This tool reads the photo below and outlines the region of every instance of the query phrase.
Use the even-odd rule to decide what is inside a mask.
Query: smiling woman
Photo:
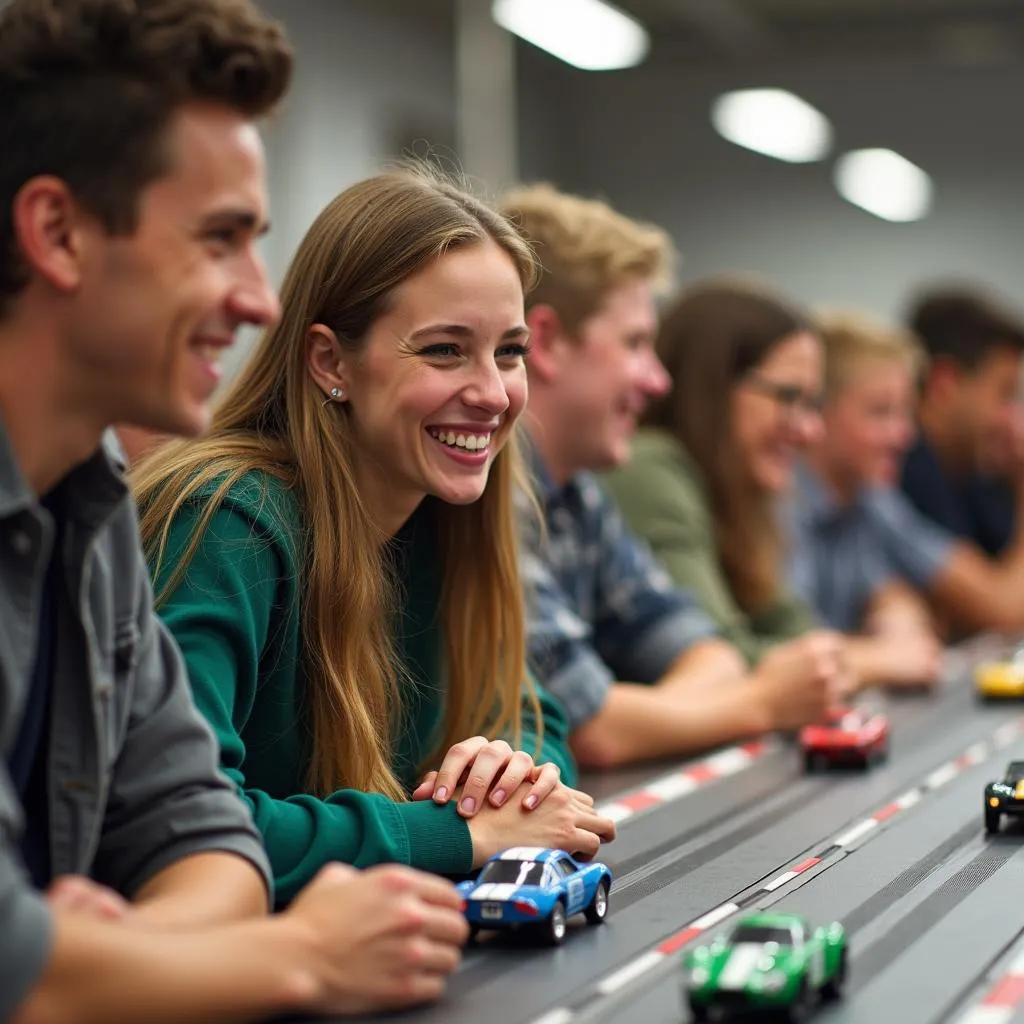
[[[771,646],[805,634],[816,625],[811,608],[787,595],[783,582],[782,542],[773,502],[790,485],[795,455],[821,432],[820,400],[824,363],[821,343],[803,314],[776,297],[744,282],[722,280],[699,283],[682,294],[665,313],[655,348],[672,378],[672,391],[652,404],[636,444],[633,461],[610,477],[609,484],[634,529],[646,538],[679,584],[692,588],[725,634],[752,664]]]
[[[524,844],[594,852],[615,827],[595,813],[590,800],[558,780],[574,774],[561,708],[528,680],[512,492],[523,482],[514,428],[527,398],[523,293],[535,269],[531,250],[503,217],[423,168],[377,176],[346,190],[320,214],[300,246],[284,283],[281,321],[270,329],[214,414],[212,432],[198,443],[164,445],[140,464],[134,477],[161,613],[184,652],[197,702],[219,735],[223,767],[243,792],[267,843],[281,901],[286,901],[327,862],[403,862],[442,872],[465,873],[503,847]]]

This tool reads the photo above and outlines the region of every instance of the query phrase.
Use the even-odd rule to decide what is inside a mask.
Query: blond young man
[[[652,349],[657,327],[656,297],[671,275],[672,247],[662,230],[627,219],[603,203],[564,194],[544,185],[517,189],[501,205],[535,245],[545,272],[527,300],[527,322],[531,332],[529,430],[546,527],[529,537],[525,574],[531,591],[530,658],[539,679],[564,703],[571,722],[573,748],[582,765],[606,767],[654,757],[685,754],[777,728],[795,727],[822,714],[834,690],[845,683],[840,640],[828,633],[770,652],[750,677],[738,652],[720,638],[691,595],[676,588],[646,548],[630,531],[589,472],[610,468],[629,457],[631,436],[648,401],[669,389],[669,378]]]
[[[853,313],[834,313],[821,318],[820,325],[826,348],[825,432],[803,471],[793,511],[794,541],[791,568],[793,582],[835,628],[884,630],[929,622],[930,611],[955,633],[976,629],[1015,630],[1024,627],[1024,531],[1018,528],[1001,559],[992,561],[972,542],[959,538],[922,515],[896,487],[905,453],[914,438],[914,388],[925,359],[915,336]]]

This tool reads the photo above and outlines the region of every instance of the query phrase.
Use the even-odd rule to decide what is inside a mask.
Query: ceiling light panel
[[[713,126],[722,137],[739,146],[773,158],[792,163],[807,163],[823,160],[831,149],[833,133],[830,122],[821,112],[793,93],[781,89],[763,88],[734,91],[718,97],[712,105],[711,118]]]
[[[615,70],[634,66],[643,61],[649,51],[650,43],[647,31],[640,22],[602,0],[493,0],[492,16],[497,24],[524,40],[577,68],[590,71]]]

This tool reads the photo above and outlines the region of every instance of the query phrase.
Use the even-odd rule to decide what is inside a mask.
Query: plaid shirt
[[[612,500],[589,474],[579,473],[559,488],[535,454],[533,467],[546,522],[546,539],[532,516],[528,517],[522,569],[528,594],[530,666],[542,685],[562,702],[574,730],[599,711],[615,679],[654,684],[687,648],[716,634],[715,627],[690,594],[677,588],[644,544],[626,526]]]

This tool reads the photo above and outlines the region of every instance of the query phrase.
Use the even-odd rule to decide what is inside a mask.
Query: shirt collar
[[[559,485],[554,479],[535,444],[527,436],[524,442],[526,456],[539,497],[544,505],[549,505],[555,502],[564,501],[579,488],[575,477],[570,477],[565,484]]]
[[[68,517],[79,521],[88,526],[98,526],[126,496],[127,489],[123,476],[126,466],[124,454],[113,432],[108,431],[95,453],[84,462],[73,468],[64,479],[66,498],[64,504]],[[38,505],[38,499],[23,475],[4,423],[0,417],[0,518],[5,518]]]
[[[803,518],[812,523],[823,523],[836,520],[852,506],[842,507],[827,486],[804,460],[798,459],[795,466],[795,486]],[[858,496],[853,505],[859,504],[862,496]]]

